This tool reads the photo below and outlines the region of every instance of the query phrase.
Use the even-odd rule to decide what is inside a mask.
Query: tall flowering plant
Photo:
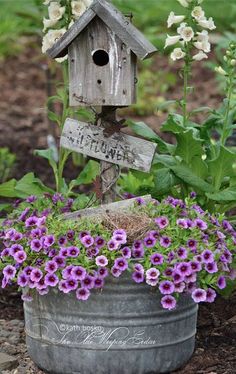
[[[31,301],[34,294],[38,293],[42,296],[54,288],[65,294],[74,293],[76,298],[81,301],[86,301],[96,290],[104,288],[110,277],[119,278],[125,273],[133,282],[146,285],[159,291],[162,308],[170,310],[176,308],[180,295],[190,295],[195,302],[214,302],[217,291],[225,288],[228,281],[236,278],[236,232],[223,215],[211,215],[200,208],[196,203],[194,193],[185,201],[168,197],[160,203],[154,200],[146,206],[142,199],[137,199],[137,205],[127,216],[123,226],[113,229],[110,225],[111,219],[81,219],[77,221],[65,221],[60,215],[73,209],[73,200],[64,198],[59,193],[52,196],[46,195],[43,199],[32,196],[22,203],[5,222],[0,237],[0,251],[1,259],[0,266],[2,277],[2,288],[16,283],[23,291],[22,298],[26,301]],[[137,231],[131,235],[130,227],[135,227]]]
[[[193,188],[197,193],[197,199],[203,208],[213,212],[227,212],[236,207],[236,195],[235,190],[236,182],[236,153],[235,148],[227,146],[227,141],[235,129],[236,104],[235,100],[236,84],[236,43],[231,41],[224,57],[225,66],[220,66],[215,70],[225,78],[225,89],[226,97],[219,109],[212,109],[206,106],[190,110],[187,99],[194,89],[189,84],[192,73],[192,65],[201,63],[201,61],[207,59],[211,48],[208,35],[216,28],[212,17],[207,17],[203,8],[203,0],[177,0],[183,7],[183,14],[177,15],[171,11],[167,21],[168,28],[176,28],[172,35],[167,35],[164,48],[175,47],[169,57],[174,61],[179,61],[181,65],[180,70],[180,75],[183,80],[183,90],[182,99],[174,101],[181,114],[171,113],[162,126],[161,130],[172,134],[176,141],[175,145],[167,143],[143,123],[131,123],[132,129],[138,134],[152,140],[158,144],[157,153],[153,163],[151,184],[145,191],[158,198],[163,195],[170,194],[181,197],[186,197]],[[209,113],[206,119],[199,122],[194,119],[195,114],[204,111]],[[229,218],[235,221],[236,217]]]

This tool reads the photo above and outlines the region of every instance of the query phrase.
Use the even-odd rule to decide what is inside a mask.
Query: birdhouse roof
[[[141,32],[117,9],[112,4],[108,3],[104,0],[94,0],[90,6],[70,28],[47,52],[50,57],[55,58],[63,57],[67,54],[69,46],[74,40],[88,25],[97,15],[122,41],[124,43],[142,60],[152,56],[157,50],[155,46],[149,42]]]

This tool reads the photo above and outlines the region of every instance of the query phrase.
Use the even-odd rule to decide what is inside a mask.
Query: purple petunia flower
[[[160,245],[165,248],[168,248],[171,244],[172,243],[171,238],[166,236],[162,236],[160,239]]]
[[[168,254],[167,258],[167,262],[170,263],[175,259],[175,253],[172,251],[171,250]]]
[[[23,273],[19,274],[19,275],[17,279],[17,284],[21,287],[26,287],[27,283],[28,283],[28,279],[26,275]]]
[[[30,233],[30,236],[33,238],[39,238],[42,234],[41,229],[39,228],[35,228],[37,229],[32,229]]]
[[[190,192],[190,198],[192,199],[196,198],[197,195],[195,191],[191,191],[193,192]]]
[[[53,259],[57,264],[59,268],[64,268],[66,264],[65,258],[62,256],[57,255],[57,257],[56,255]]]
[[[128,263],[126,259],[122,257],[118,258],[117,258],[114,263],[114,266],[119,269],[119,270],[123,272],[124,271],[128,268]]]
[[[191,209],[195,210],[197,213],[201,214],[201,215],[205,213],[204,211],[199,205],[195,204],[191,206]]]
[[[217,281],[217,285],[219,289],[224,289],[226,286],[226,280],[224,276],[220,276]]]
[[[34,268],[32,266],[28,266],[23,269],[23,273],[28,277],[29,277],[31,273]]]
[[[160,229],[164,229],[165,228],[169,225],[169,221],[167,217],[163,216],[159,217],[154,219],[156,220],[154,220],[157,225]]]
[[[220,260],[223,262],[228,263],[232,263],[232,253],[227,249],[225,249],[223,253],[220,257]]]
[[[181,283],[175,283],[175,292],[180,293],[184,292],[185,288],[185,283],[183,282],[179,282]]]
[[[188,229],[189,227],[188,220],[183,218],[183,220],[181,217],[179,220],[178,218],[176,222],[177,224],[177,225],[184,229]]]
[[[66,282],[66,286],[69,291],[72,291],[77,289],[78,287],[78,281],[76,280],[72,277],[71,277],[67,279]]]
[[[168,277],[171,277],[173,275],[174,269],[170,267],[166,268],[164,271],[164,275]]]
[[[173,270],[172,278],[175,284],[178,283],[182,282],[184,279],[184,275],[180,273],[181,272],[175,270],[174,272]]]
[[[144,282],[144,273],[137,271],[136,271],[132,273],[132,278],[136,283],[140,283]]]
[[[59,252],[59,256],[61,256],[65,258],[68,256],[68,249],[66,247],[62,247]]]
[[[11,252],[10,248],[4,248],[1,253],[1,258],[10,256]]]
[[[65,246],[67,243],[67,237],[65,236],[61,236],[58,240],[59,247],[60,246]]]
[[[126,247],[122,248],[121,252],[123,257],[127,259],[131,258],[131,249],[129,247]]]
[[[194,239],[190,239],[187,241],[187,245],[193,252],[197,250],[197,241]]]
[[[62,270],[62,277],[65,279],[69,278],[71,275],[72,271],[74,268],[74,266],[72,265],[67,266],[65,269]],[[86,272],[85,273],[86,275]]]
[[[38,239],[33,239],[30,244],[31,250],[35,252],[39,252],[42,248],[42,244],[40,240]]]
[[[94,280],[94,288],[98,289],[103,288],[104,284],[104,279],[100,277],[96,277]]]
[[[22,239],[23,237],[23,235],[21,233],[17,232],[16,232],[12,238],[11,240],[14,241],[18,241]]]
[[[148,237],[145,237],[143,241],[145,246],[148,248],[150,248],[154,247],[157,241],[154,237],[150,236],[146,236]]]
[[[30,274],[30,278],[29,279],[33,282],[39,282],[43,276],[43,274],[41,270],[37,268],[33,268]]]
[[[27,257],[26,252],[22,250],[23,251],[18,251],[18,252],[14,254],[14,258],[15,260],[18,264],[22,264],[26,259]]]
[[[44,295],[48,294],[49,292],[49,288],[47,287],[43,287],[45,288],[39,289],[38,290],[39,295],[43,296]]]
[[[105,278],[107,277],[109,273],[107,268],[101,267],[103,268],[99,268],[97,271],[98,276],[101,278]]]
[[[223,229],[229,232],[230,232],[234,231],[232,225],[226,220],[224,220],[223,219],[222,224]]]
[[[208,250],[204,250],[202,253],[202,259],[205,264],[210,263],[214,261],[214,256],[212,252],[213,251]]]
[[[141,197],[137,197],[136,199],[135,197],[135,201],[137,205],[141,206],[142,205],[146,205],[146,201],[142,198]]]
[[[30,212],[30,208],[28,206],[21,214],[19,217],[19,221],[25,222],[28,214]]]
[[[106,256],[102,255],[100,256],[98,256],[95,261],[97,266],[105,267],[108,263],[108,260]]]
[[[142,273],[143,275],[145,271],[143,266],[140,264],[138,263],[134,265],[134,270]]]
[[[89,250],[91,257],[96,257],[99,253],[99,249],[95,247],[94,247],[90,249],[87,249],[88,252]]]
[[[70,257],[75,258],[79,256],[80,252],[79,248],[75,247],[76,246],[72,246],[65,249],[67,249],[67,255]]]
[[[164,262],[164,258],[162,254],[158,253],[155,253],[150,256],[150,260],[153,265],[160,265]]]
[[[176,268],[178,272],[184,276],[188,276],[192,274],[192,269],[190,265],[190,263],[186,262],[182,262],[178,264],[177,264]]]
[[[142,258],[144,255],[144,250],[143,246],[138,247],[140,248],[134,248],[133,246],[132,251],[132,256],[137,259],[140,258]]]
[[[53,273],[57,271],[58,267],[58,265],[56,261],[52,260],[47,262],[46,261],[45,268],[46,272],[51,273]]]
[[[207,296],[207,292],[204,289],[199,288],[195,289],[192,293],[191,296],[194,301],[195,302],[197,303],[206,301]]]
[[[206,299],[205,301],[209,303],[213,303],[215,300],[216,296],[217,296],[215,291],[213,289],[209,288],[206,291]]]
[[[45,284],[48,286],[54,287],[58,284],[59,280],[57,276],[55,275],[57,274],[48,273],[50,274],[46,274],[45,277]]]
[[[49,248],[50,247],[55,243],[55,239],[53,235],[47,235],[43,237],[43,245],[45,248]]]
[[[176,300],[173,296],[169,295],[165,295],[167,296],[162,297],[161,302],[163,308],[166,309],[171,310],[175,309],[176,305]]]
[[[111,239],[107,244],[108,249],[111,251],[115,250],[119,248],[119,242],[118,242],[113,239]]]
[[[66,280],[61,280],[58,284],[58,289],[62,292],[66,294],[70,292],[70,290],[68,289]]]
[[[86,235],[80,239],[82,244],[87,248],[91,247],[94,243],[94,240],[92,236],[90,235]]]
[[[16,273],[16,269],[15,267],[11,265],[7,265],[4,269],[3,267],[3,274],[6,279],[9,280],[14,278]]]
[[[121,276],[120,275],[122,274],[122,271],[116,267],[114,265],[111,269],[111,274],[115,277],[117,278]]]
[[[173,282],[166,280],[160,282],[159,289],[162,294],[167,295],[172,294],[174,291],[175,287],[173,283]]]
[[[198,261],[191,261],[190,264],[192,271],[193,272],[197,272],[201,271],[202,267],[200,262]]]
[[[37,225],[38,217],[34,216],[32,216],[28,218],[25,220],[25,226],[28,227],[36,226]]]
[[[214,273],[215,273],[219,270],[218,269],[216,262],[213,262],[205,264],[205,267],[204,267],[207,272],[211,274]]]
[[[151,268],[147,270],[146,273],[146,278],[149,279],[158,279],[159,275],[160,275],[160,271],[158,269],[154,268]]]
[[[204,221],[198,218],[194,220],[194,224],[196,228],[197,227],[201,230],[203,231],[207,229],[208,227],[207,223]]]
[[[94,278],[92,276],[88,275],[86,275],[84,279],[81,282],[81,286],[84,288],[92,289],[94,286]]]
[[[202,256],[201,255],[197,255],[195,256],[194,257],[194,261],[201,263],[203,262]]]
[[[157,240],[158,239],[160,235],[158,231],[157,230],[153,230],[149,232],[149,236],[150,236]]]
[[[10,253],[13,257],[17,252],[22,251],[24,250],[23,246],[22,246],[19,244],[15,244],[11,246],[10,249]]]
[[[75,231],[73,230],[68,230],[67,234],[66,235],[67,239],[70,241],[74,239],[75,235]]]
[[[230,270],[228,275],[231,280],[235,280],[236,278],[236,269],[232,269],[234,268],[230,269]]]
[[[184,279],[185,283],[187,283],[187,284],[196,282],[197,277],[196,273],[193,272],[192,274],[188,275],[186,275]]]
[[[90,294],[90,292],[88,288],[86,288],[82,287],[82,288],[77,289],[76,294],[76,298],[79,300],[85,301],[89,298]]]
[[[66,278],[71,275],[72,276],[77,280],[82,281],[86,278],[86,271],[84,267],[80,266],[75,266],[70,268],[70,266],[63,270],[64,274],[63,275],[64,278],[66,275]]]
[[[177,254],[180,259],[186,259],[188,255],[186,248],[182,247],[179,247],[177,251]]]
[[[95,243],[96,247],[100,249],[104,247],[106,243],[104,239],[100,236],[99,236],[95,238]]]
[[[154,287],[157,285],[159,280],[155,278],[146,278],[146,283],[151,286]]]

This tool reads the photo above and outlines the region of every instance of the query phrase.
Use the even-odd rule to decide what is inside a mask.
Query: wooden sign
[[[71,213],[67,213],[63,214],[62,218],[66,220],[72,220],[84,217],[94,217],[98,220],[104,219],[103,218],[103,216],[110,213],[114,213],[129,211],[135,204],[137,200],[137,198],[130,198],[132,199],[128,199],[108,204],[101,205],[97,207],[93,207],[76,211]],[[141,198],[146,204],[151,202],[153,200],[151,196],[152,195],[146,195],[141,197]]]
[[[118,132],[108,137],[104,136],[104,128],[88,124],[88,123],[81,122],[68,118],[65,123],[61,138],[60,145],[65,148],[95,158],[111,163],[117,164],[126,167],[146,172],[149,172],[157,145],[151,142]]]

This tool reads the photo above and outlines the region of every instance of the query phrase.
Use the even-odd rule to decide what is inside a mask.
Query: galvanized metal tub
[[[197,307],[189,296],[182,295],[179,300],[177,309],[173,311],[166,311],[161,308],[159,292],[145,285],[134,283],[127,275],[117,279],[109,279],[103,291],[98,293],[94,292],[87,302],[77,301],[74,294],[65,295],[55,290],[44,296],[35,295],[33,302],[24,305],[28,351],[32,359],[40,368],[49,373],[58,374],[139,374],[168,373],[184,365],[190,358],[194,350],[197,314]]]

